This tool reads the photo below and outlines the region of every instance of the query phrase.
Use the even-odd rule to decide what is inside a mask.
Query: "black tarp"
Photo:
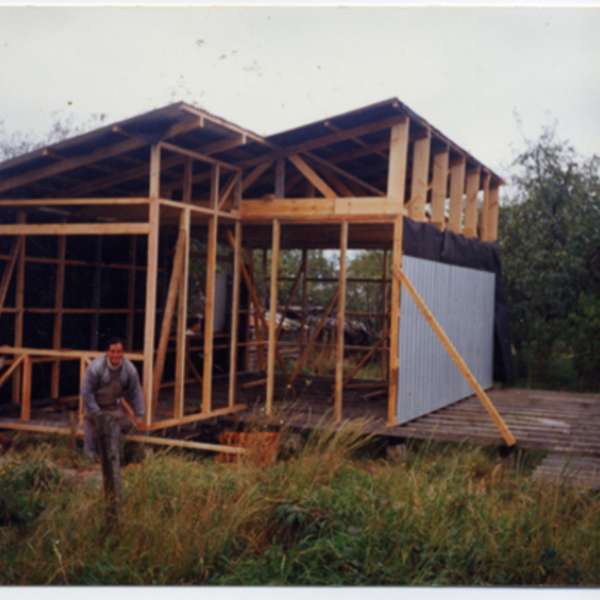
[[[513,384],[515,380],[510,339],[508,312],[502,281],[501,263],[496,243],[484,242],[448,231],[441,232],[437,227],[425,223],[417,222],[404,217],[403,252],[407,255],[428,260],[495,273],[494,352],[494,379],[507,384]]]

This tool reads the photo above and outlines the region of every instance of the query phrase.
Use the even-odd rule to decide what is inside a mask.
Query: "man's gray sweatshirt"
[[[96,401],[95,394],[100,388],[108,385],[111,379],[119,378],[123,386],[125,399],[132,408],[136,418],[141,419],[144,415],[145,410],[143,394],[136,368],[127,358],[123,357],[120,366],[115,369],[109,367],[108,356],[104,355],[93,360],[86,370],[81,388],[82,399],[87,414],[93,415],[101,411]]]

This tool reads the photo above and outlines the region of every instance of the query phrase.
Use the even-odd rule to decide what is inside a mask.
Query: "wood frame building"
[[[395,275],[389,280],[382,274],[385,302],[380,315],[384,324],[382,338],[366,352],[357,369],[378,350],[386,364],[389,426],[394,425],[399,366],[398,337],[401,284],[418,297],[402,270],[403,217],[490,243],[497,238],[500,177],[399,101],[397,98],[266,138],[181,102],[0,163],[0,237],[10,236],[11,248],[0,257],[4,264],[0,286],[0,316],[15,334],[0,350],[9,359],[0,379],[0,386],[12,380],[12,404],[19,404],[21,421],[30,420],[33,365],[51,362],[50,398],[60,398],[60,370],[66,361],[80,361],[80,373],[98,352],[98,327],[102,314],[120,312],[126,320],[126,355],[141,366],[148,432],[246,409],[238,400],[237,376],[245,348],[255,347],[261,369],[265,371],[265,408],[268,415],[273,409],[277,364],[290,392],[325,318],[337,303],[336,365],[333,401],[334,421],[343,419],[343,391],[356,373],[343,377],[347,249],[382,249]],[[281,356],[276,309],[266,312],[253,280],[251,253],[256,248],[269,249],[273,266],[278,264],[281,249],[302,249],[302,264],[287,305],[300,285],[306,286],[306,254],[311,248],[339,249],[339,280],[315,334],[302,341],[300,357],[290,374]],[[185,348],[191,238],[204,239],[206,269],[202,374],[192,365],[193,378],[202,385],[201,411],[187,416],[184,409],[189,360]],[[228,404],[215,410],[212,400],[213,354],[220,341],[214,336],[215,284],[219,249],[228,248],[231,269]],[[101,253],[88,262],[67,256],[67,242],[85,237],[129,240],[130,260],[103,264]],[[36,262],[55,269],[54,305],[42,308],[26,305],[26,267]],[[79,264],[94,269],[92,306],[75,309],[64,306],[65,271]],[[76,311],[92,316],[92,343],[82,349],[63,348],[64,318]],[[98,289],[101,273],[111,269],[128,273],[127,285],[121,289],[127,307],[118,309],[102,306]],[[37,311],[53,316],[51,342],[40,348],[24,344],[24,319]],[[515,441],[476,380],[471,383],[509,445]],[[47,235],[56,239],[56,255],[39,257],[29,253],[31,241]],[[172,418],[158,419],[157,410],[160,388],[174,386]],[[163,380],[172,327],[176,327],[173,382]],[[267,305],[277,306],[278,269],[271,268]],[[469,370],[440,330],[440,339],[468,379]],[[255,340],[239,325],[251,312],[257,321]],[[144,278],[143,308],[136,305],[136,280]],[[435,329],[435,320],[423,305],[423,313]],[[135,333],[138,318],[143,318],[142,332]],[[249,296],[246,305],[240,303],[240,294]],[[13,307],[5,302],[14,296]]]

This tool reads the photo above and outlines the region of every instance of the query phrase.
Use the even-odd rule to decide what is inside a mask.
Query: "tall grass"
[[[446,444],[426,444],[410,449],[395,462],[368,455],[375,445],[350,426],[336,432],[311,432],[302,446],[277,463],[264,468],[250,459],[234,464],[221,464],[209,458],[168,452],[154,454],[141,465],[123,467],[124,500],[118,525],[107,527],[101,488],[96,484],[81,484],[61,475],[61,465],[77,466],[78,456],[47,444],[5,454],[0,483],[20,492],[20,505],[36,507],[19,521],[14,519],[18,507],[6,505],[0,527],[0,584],[140,584],[449,585],[593,585],[600,581],[600,501],[598,496],[534,482],[529,475],[536,455],[521,453],[514,462],[503,461],[490,449]]]

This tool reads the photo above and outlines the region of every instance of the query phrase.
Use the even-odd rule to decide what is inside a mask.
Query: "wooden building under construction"
[[[292,401],[317,402],[301,381],[303,365],[327,317],[335,313],[335,373],[330,379],[331,396],[321,400],[335,423],[354,415],[345,404],[348,394],[366,384],[353,380],[361,366],[377,353],[384,365],[377,393],[388,427],[398,426],[399,346],[401,288],[405,288],[495,422],[506,444],[515,443],[506,425],[403,271],[403,239],[407,231],[422,246],[448,233],[456,243],[491,248],[497,237],[500,177],[395,98],[368,107],[265,138],[190,105],[180,102],[0,163],[0,351],[6,360],[0,376],[0,419],[4,426],[18,423],[34,430],[37,401],[51,399],[46,415],[77,404],[78,385],[88,362],[103,352],[107,335],[120,334],[126,341],[126,355],[139,367],[147,408],[145,418],[147,432],[247,410],[250,391],[269,415],[284,395]],[[303,257],[283,314],[307,281],[307,254],[314,249],[331,249],[339,252],[339,278],[321,319],[308,336],[303,328],[294,366],[282,358],[281,327],[277,319],[278,268],[270,268],[267,294],[258,294],[251,253],[257,249],[269,252],[271,265],[278,265],[281,250],[298,249]],[[381,338],[369,346],[352,350],[363,354],[352,373],[344,373],[347,272],[348,250],[381,250],[385,261],[379,281],[384,299],[376,317],[381,320]],[[205,266],[203,336],[190,340],[186,333],[190,285],[189,261],[200,260]],[[247,375],[249,348],[255,353],[261,374]],[[225,325],[215,332],[215,311],[227,306]],[[225,292],[216,293],[220,273],[228,275]],[[306,295],[304,290],[301,319],[306,322]],[[189,357],[202,355],[201,364]]]

